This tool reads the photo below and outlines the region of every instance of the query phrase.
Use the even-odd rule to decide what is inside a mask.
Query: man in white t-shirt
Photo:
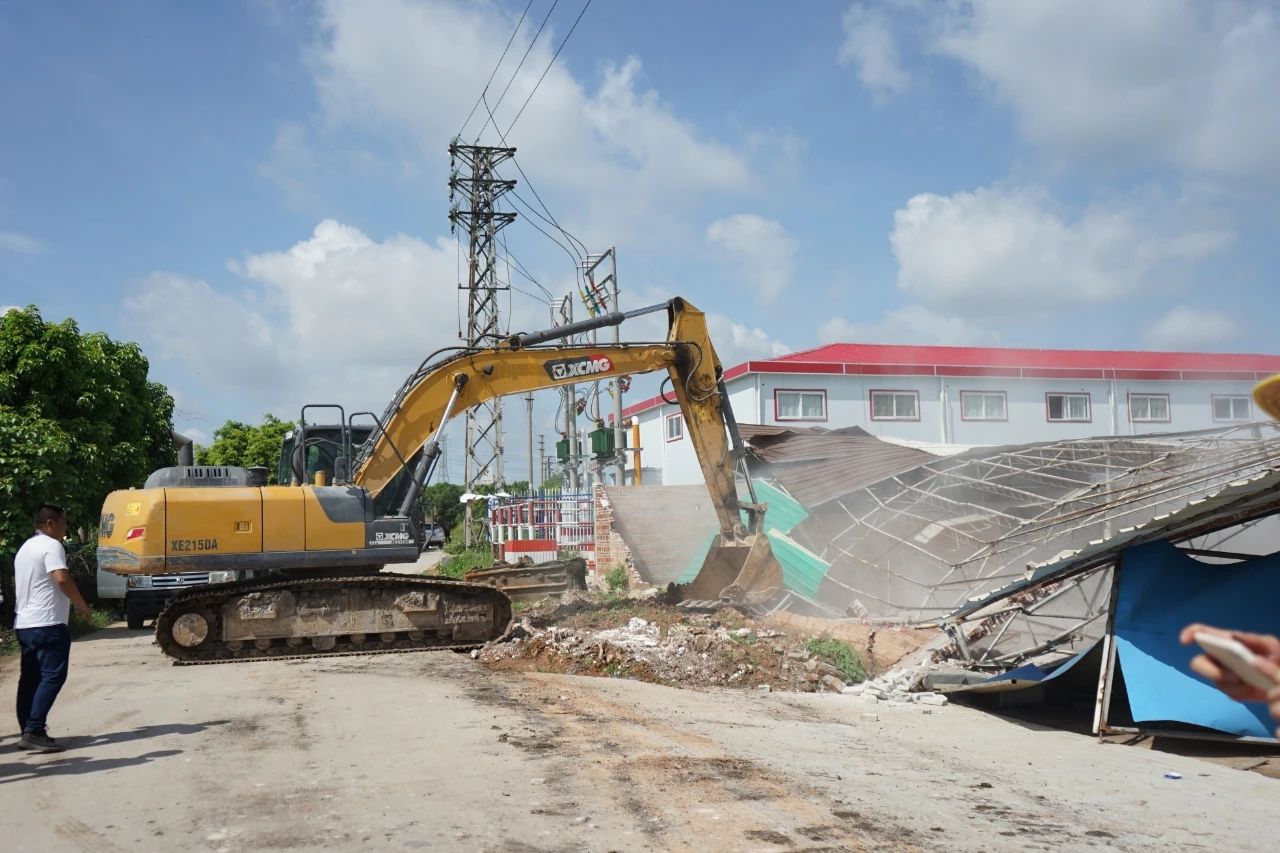
[[[70,607],[74,605],[76,612],[87,618],[92,614],[68,570],[62,541],[68,531],[65,513],[59,506],[41,505],[35,516],[36,533],[21,546],[15,557],[15,632],[21,648],[21,670],[17,696],[17,714],[22,733],[18,748],[44,752],[62,751],[63,747],[47,734],[47,716],[68,674],[70,639],[68,626]]]

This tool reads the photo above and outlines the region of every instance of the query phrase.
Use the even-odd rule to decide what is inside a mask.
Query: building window
[[[961,419],[967,421],[973,420],[1002,421],[1007,421],[1007,397],[1005,392],[992,392],[960,391],[961,405]]]
[[[1128,398],[1129,417],[1132,422],[1159,422],[1166,423],[1171,420],[1169,398],[1167,394],[1131,394]]]
[[[871,391],[871,419],[876,420],[919,420],[919,394],[915,391]]]
[[[1090,408],[1090,396],[1086,393],[1050,393],[1046,395],[1047,411],[1047,420],[1051,422],[1087,422],[1091,421]]]
[[[1226,395],[1222,396],[1212,395],[1213,421],[1248,421],[1251,417],[1251,407],[1249,395]]]
[[[797,390],[775,390],[775,420],[810,420],[823,421],[827,420],[826,407],[826,390],[805,391]]]
[[[665,417],[665,431],[666,441],[670,442],[680,440],[684,437],[683,418],[681,414],[675,414]]]

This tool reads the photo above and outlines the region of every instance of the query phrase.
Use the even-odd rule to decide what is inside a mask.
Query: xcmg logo
[[[576,358],[547,361],[543,364],[549,376],[555,381],[590,376],[611,371],[613,367],[611,360],[602,354]]]

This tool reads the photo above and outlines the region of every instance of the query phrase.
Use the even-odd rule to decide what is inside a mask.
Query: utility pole
[[[544,434],[538,434],[538,457],[539,485],[545,483],[546,475],[545,438]],[[531,480],[531,489],[533,484]]]
[[[516,213],[496,210],[500,198],[515,187],[516,181],[498,178],[496,168],[514,156],[516,149],[462,144],[456,139],[451,143],[450,210],[451,233],[461,227],[467,233],[469,261],[468,281],[457,286],[468,294],[466,344],[470,347],[490,344],[501,332],[498,292],[510,288],[497,282],[497,232],[516,219]],[[471,408],[466,415],[465,486],[468,492],[490,479],[499,489],[504,486],[501,397]],[[466,503],[465,545],[474,544],[473,501]]]
[[[619,310],[619,289],[616,258],[616,247],[611,247],[601,255],[589,255],[582,265],[592,300],[598,300],[598,310],[592,314]],[[624,451],[625,431],[622,422],[622,409],[623,381],[620,376],[611,381],[614,406],[614,458],[612,463],[616,465],[618,485],[624,485],[626,464]],[[596,271],[607,259],[610,263],[609,269],[604,278],[597,281],[595,277]],[[619,325],[613,326],[613,338],[615,345],[621,341]],[[603,464],[601,470],[603,482]]]
[[[528,446],[529,459],[528,457],[528,482],[531,493],[534,486],[534,460],[533,453],[534,449],[533,436],[533,406],[534,398],[531,391],[524,397],[527,408]]]
[[[567,484],[569,491],[577,493],[581,486],[579,475],[579,466],[580,458],[577,428],[577,414],[576,407],[577,397],[575,383],[563,387],[564,395],[565,433],[569,443],[568,478]],[[562,299],[559,306],[559,322],[555,322],[553,310],[553,325],[563,325],[573,322],[573,299],[571,293]],[[566,343],[572,343],[571,339],[565,338]]]

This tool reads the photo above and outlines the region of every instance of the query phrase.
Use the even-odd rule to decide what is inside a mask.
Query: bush
[[[440,562],[437,566],[438,573],[447,577],[459,579],[463,578],[466,572],[476,568],[482,568],[490,566],[495,562],[488,545],[455,551],[448,557]]]
[[[823,637],[807,640],[806,649],[813,655],[837,668],[841,673],[846,683],[856,683],[864,681],[867,675],[858,652],[845,642],[829,637]]]
[[[629,588],[629,575],[624,564],[618,563],[606,573],[604,578],[608,590],[612,592],[623,592]]]
[[[70,633],[74,639],[102,628],[109,626],[119,618],[109,607],[92,606],[93,614],[92,619],[86,620],[72,612],[69,625]],[[16,634],[12,629],[0,630],[0,657],[15,655],[20,652],[20,646],[16,638]]]
[[[97,562],[96,553],[97,531],[93,530],[85,543],[65,542],[68,569],[79,591],[90,602],[95,602],[97,590]]]

